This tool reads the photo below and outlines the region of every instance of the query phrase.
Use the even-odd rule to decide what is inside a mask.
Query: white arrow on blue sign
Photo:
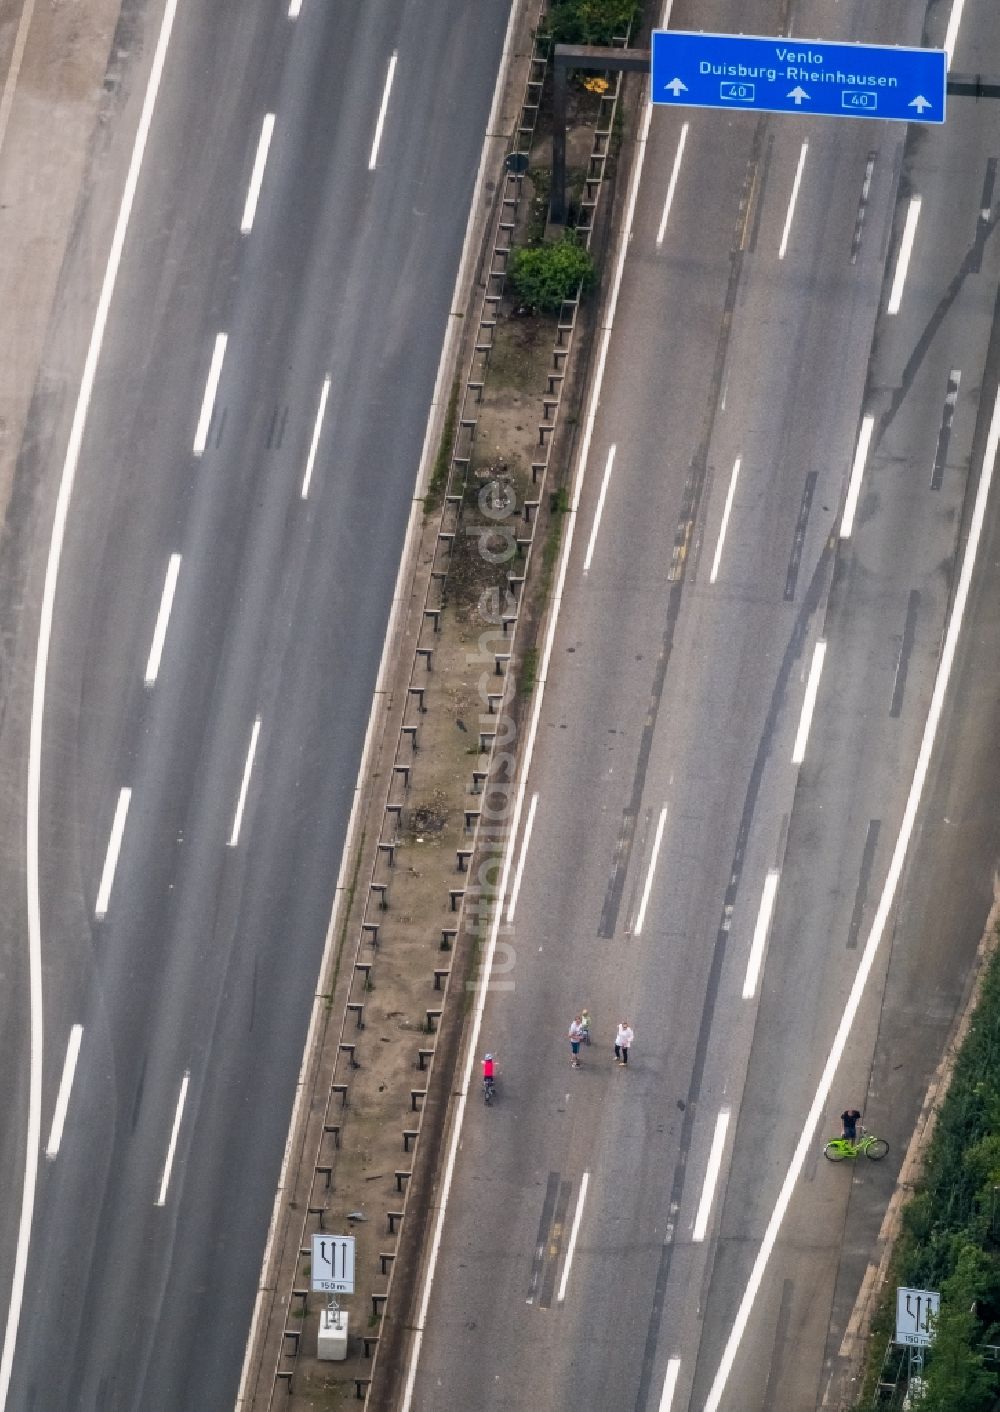
[[[722,108],[933,123],[944,123],[947,74],[946,52],[942,50],[666,30],[653,31],[651,101],[664,105]]]

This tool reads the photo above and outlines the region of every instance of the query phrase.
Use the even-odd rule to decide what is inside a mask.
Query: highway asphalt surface
[[[373,6],[312,0],[179,0],[89,408],[60,565],[45,699],[39,828],[44,1046],[41,1167],[8,1406],[38,1412],[171,1412],[232,1407],[427,416],[509,10],[508,0],[390,0]],[[65,350],[85,348],[163,5],[129,5],[118,37],[130,55],[128,125],[96,142],[91,187],[82,206],[19,463],[0,572],[6,623],[17,622],[5,659],[3,772],[10,815],[3,858],[3,1055],[7,1097],[0,1164],[7,1196],[0,1219],[3,1315],[12,1289],[30,1083],[24,863],[25,758],[37,629],[49,533],[81,367]]]
[[[807,1412],[838,1384],[840,1341],[917,1112],[959,1002],[990,904],[1000,833],[995,815],[997,495],[992,491],[936,746],[916,816],[908,803],[934,692],[984,469],[1000,374],[995,113],[956,99],[943,130],[696,112],[654,113],[526,792],[535,803],[530,841],[517,840],[512,988],[488,995],[479,1045],[500,1055],[499,1102],[467,1109],[415,1379],[412,1408],[613,1407],[638,1412]],[[947,7],[908,3],[816,4],[674,6],[671,25],[893,43],[944,43]],[[845,1171],[820,1155],[848,1104],[891,1142],[890,1160]],[[995,21],[986,3],[968,0],[955,45],[956,69],[987,70]],[[573,1071],[565,1031],[583,1005],[592,1012],[594,1043]],[[637,1035],[627,1072],[612,1060],[615,1025],[627,1015]],[[912,838],[898,891],[886,895],[901,837]],[[849,998],[862,961],[871,968],[859,1005]],[[912,249],[904,231],[919,198]]]

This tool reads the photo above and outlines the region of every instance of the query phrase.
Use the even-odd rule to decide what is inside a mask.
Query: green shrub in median
[[[554,0],[543,22],[544,30],[556,43],[598,45],[609,45],[614,38],[625,35],[637,18],[640,6],[637,0]]]
[[[593,286],[596,276],[594,261],[587,249],[571,234],[567,233],[561,240],[517,249],[510,263],[510,279],[517,296],[525,305],[542,312],[557,313],[564,300],[573,298],[581,284],[586,291]]]

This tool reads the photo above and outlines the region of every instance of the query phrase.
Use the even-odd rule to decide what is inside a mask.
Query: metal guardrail
[[[371,867],[365,882],[366,899],[353,954],[351,980],[337,1043],[337,1058],[326,1102],[320,1140],[313,1164],[313,1187],[302,1218],[299,1240],[299,1263],[310,1259],[309,1225],[323,1222],[323,1193],[330,1190],[333,1169],[348,1121],[350,1082],[354,1070],[358,1031],[363,1031],[366,995],[374,983],[381,928],[389,900],[400,823],[419,746],[419,734],[444,598],[444,592],[477,422],[472,409],[480,400],[523,188],[523,171],[508,168],[491,227],[491,258],[480,308],[478,333],[471,358],[449,470],[449,479],[406,690],[406,697]],[[549,51],[547,39],[535,37],[512,153],[527,155],[533,140]],[[303,1329],[285,1327],[267,1405],[273,1409],[279,1388],[291,1396]],[[414,1125],[402,1131],[404,1152],[412,1155],[422,1127],[422,1102],[433,1071],[435,1044],[417,1049],[415,1065],[427,1077],[423,1087],[410,1090]],[[406,1212],[410,1170],[403,1166],[395,1174],[398,1208],[388,1212],[388,1238],[397,1242]],[[381,1318],[391,1290],[396,1249],[379,1253],[381,1274],[387,1277],[385,1291],[372,1295],[372,1318]],[[434,990],[441,993],[440,1004],[427,1008],[427,1029],[429,1038],[447,1000],[451,967],[434,967]],[[455,927],[442,928],[441,949],[450,949],[461,925],[465,887],[450,889],[451,910],[457,914]],[[476,817],[470,848],[457,851],[459,872],[471,856],[478,827],[478,811],[466,810],[466,818]],[[302,1278],[294,1280],[288,1309],[297,1298],[305,1305],[308,1293]],[[364,1336],[364,1356],[377,1358],[378,1334]],[[488,771],[474,770],[471,794],[480,792]],[[366,1396],[371,1379],[355,1378],[357,1397]],[[497,672],[506,675],[505,654],[497,654]],[[316,1182],[324,1184],[317,1200]]]
[[[521,109],[490,233],[489,258],[476,333],[458,415],[442,512],[383,810],[380,830],[366,882],[366,901],[355,944],[350,987],[337,1041],[337,1059],[326,1102],[321,1137],[313,1165],[313,1186],[322,1181],[322,1192],[313,1190],[302,1219],[299,1242],[300,1262],[309,1259],[308,1234],[312,1221],[323,1227],[322,1194],[330,1188],[331,1176],[349,1118],[349,1098],[358,1032],[364,1029],[365,996],[374,982],[381,930],[389,903],[396,846],[416,756],[450,565],[472,459],[478,414],[502,300],[523,190],[525,163],[509,161],[510,156],[527,158],[533,142],[551,48],[547,38],[535,36]],[[560,311],[538,435],[539,455],[531,466],[532,482],[543,494],[580,304],[580,291]],[[591,153],[581,195],[576,230],[589,248],[593,232],[593,221],[606,170],[622,76],[616,72],[610,92],[601,96]],[[422,1101],[434,1070],[434,1026],[448,1000],[451,967],[435,967],[434,988],[442,993],[440,1002],[427,1010],[428,1045],[417,1050],[416,1069],[427,1077],[411,1093],[412,1126],[403,1130],[403,1150],[412,1157],[422,1129]],[[372,1295],[372,1319],[381,1319],[391,1294],[398,1241],[406,1214],[411,1165],[395,1172],[398,1208],[387,1212],[387,1238],[395,1242],[394,1249],[378,1253],[385,1290]],[[268,1404],[272,1408],[279,1387],[292,1394],[302,1329],[285,1328]],[[509,588],[517,600],[525,579],[534,537],[535,515],[540,499],[523,501],[524,534],[516,540],[522,564],[508,575]],[[516,613],[503,625],[511,640],[510,651],[494,654],[499,689],[490,699],[498,712],[505,698],[518,618]],[[481,795],[491,771],[494,737],[481,732],[481,755],[468,793]],[[465,887],[448,889],[456,925],[442,929],[440,949],[451,949],[463,923]],[[479,817],[475,806],[465,809],[470,846],[457,851],[460,874],[470,865],[478,843]],[[363,1337],[365,1356],[377,1362],[379,1338],[376,1332]],[[367,1399],[372,1377],[355,1377],[356,1397]],[[290,1297],[306,1303],[307,1291],[296,1278]],[[626,47],[627,36],[614,44]]]

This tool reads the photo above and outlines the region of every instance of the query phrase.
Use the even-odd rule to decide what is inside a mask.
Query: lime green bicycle
[[[846,1138],[833,1139],[827,1142],[823,1150],[826,1158],[832,1162],[857,1159],[861,1154],[873,1161],[879,1161],[888,1154],[889,1146],[886,1141],[869,1133],[862,1126],[861,1134],[855,1143]]]

